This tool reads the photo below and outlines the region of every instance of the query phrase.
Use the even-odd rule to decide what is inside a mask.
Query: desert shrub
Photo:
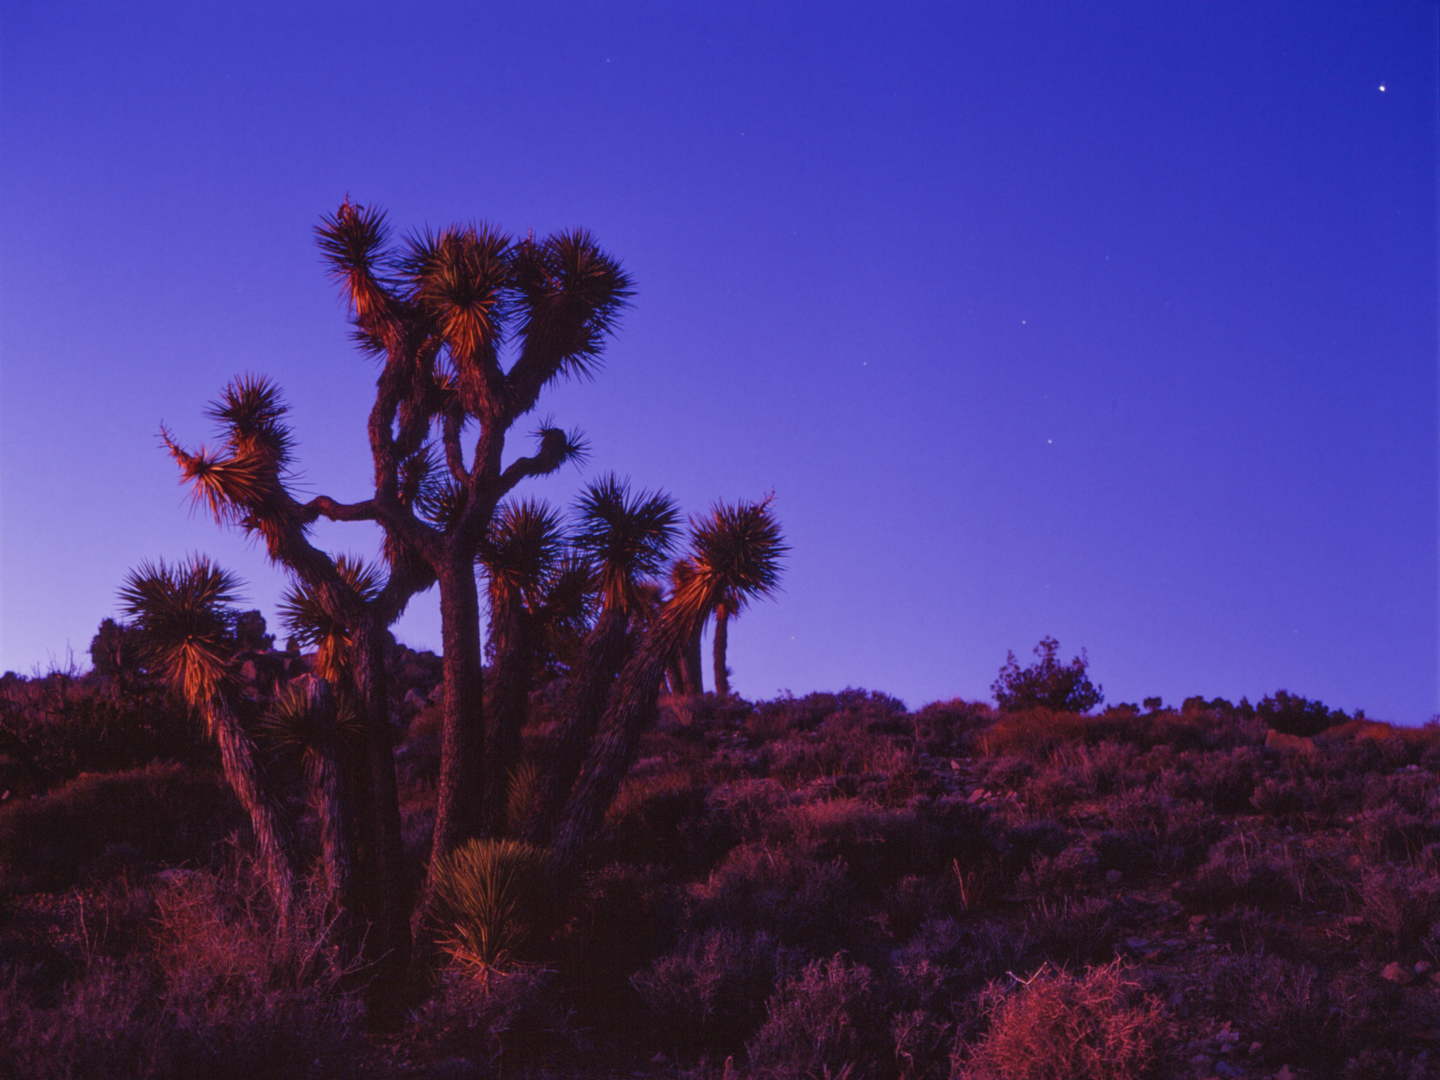
[[[165,1078],[215,1077],[219,1080],[251,1080],[259,1076],[319,1078],[345,1074],[358,1049],[362,1007],[342,986],[354,973],[336,966],[322,896],[301,907],[286,933],[278,933],[264,903],[256,903],[261,888],[241,863],[220,875],[197,871],[179,872],[156,886],[152,950],[140,957],[98,957],[67,983],[58,1002],[47,1008],[35,1000],[12,974],[0,982],[0,1028],[8,1033],[0,1063],[24,1077]]]
[[[1238,905],[1271,910],[1295,904],[1300,899],[1293,877],[1269,851],[1252,839],[1241,836],[1233,836],[1215,845],[1204,863],[1191,875],[1177,884],[1174,889],[1175,897],[1193,909],[1210,912],[1221,911]]]
[[[919,749],[934,755],[969,755],[974,748],[976,734],[991,724],[995,718],[991,708],[983,703],[970,703],[957,698],[947,702],[934,702],[925,706],[913,715],[913,725],[917,733]]]
[[[1007,654],[1007,660],[991,690],[1002,712],[1042,707],[1061,712],[1084,713],[1103,701],[1102,688],[1091,683],[1087,675],[1088,659],[1084,650],[1066,666],[1057,660],[1058,640],[1047,636],[1033,649],[1038,662],[1021,670],[1012,651]]]
[[[667,883],[663,871],[658,867],[610,864],[585,877],[571,905],[576,909],[555,942],[555,967],[562,973],[567,999],[580,1010],[587,1024],[630,1023],[643,1006],[630,983],[630,976],[675,947],[681,920],[681,898],[676,887]]]
[[[1059,855],[1077,841],[1079,835],[1064,828],[1054,821],[1040,820],[1004,830],[999,836],[997,843],[1003,867],[1012,874],[1018,874],[1030,869],[1036,858],[1041,856],[1051,858]]]
[[[1251,804],[1255,810],[1279,824],[1295,823],[1301,821],[1311,800],[1307,799],[1308,790],[1294,779],[1267,778],[1257,785],[1251,795]]]
[[[851,964],[839,953],[827,960],[815,960],[789,982],[770,1000],[766,1022],[746,1045],[752,1066],[758,1076],[780,1078],[807,1076],[876,1076],[886,1055],[888,1034],[869,968],[861,964]]]
[[[1395,774],[1369,777],[1366,781],[1362,798],[1362,807],[1366,810],[1392,806],[1397,807],[1416,817],[1427,821],[1440,819],[1440,777],[1418,769],[1408,769]]]
[[[1158,790],[1132,790],[1109,801],[1106,806],[1106,814],[1117,831],[1145,838],[1150,845],[1153,865],[1156,870],[1164,872],[1198,863],[1219,837],[1222,827],[1202,803],[1173,798]]]
[[[430,1056],[459,1056],[465,1061],[484,1060],[494,1072],[546,1059],[579,1044],[578,1036],[571,1027],[556,988],[554,971],[531,967],[493,973],[482,982],[458,971],[446,973],[437,991],[414,1012],[407,1035]],[[473,1075],[467,1070],[461,1076]]]
[[[1432,872],[1415,866],[1392,866],[1369,870],[1363,876],[1359,891],[1360,909],[1366,921],[1395,945],[1402,948],[1413,947],[1425,937],[1440,916],[1440,879]]]
[[[1083,781],[1074,770],[1061,766],[1050,765],[1042,769],[1022,785],[1019,796],[1027,811],[1038,818],[1069,818],[1085,792]]]
[[[1378,862],[1397,860],[1410,861],[1416,858],[1428,842],[1435,839],[1436,829],[1418,816],[1399,805],[1379,805],[1366,810],[1355,817],[1354,833],[1359,849],[1369,861]]]
[[[1024,892],[1042,896],[1064,896],[1073,895],[1095,880],[1099,870],[1099,860],[1093,847],[1088,843],[1076,843],[1054,857],[1038,854],[1033,858],[1030,870],[1021,873],[1017,881],[1018,887]]]
[[[1171,1036],[1171,1023],[1160,1001],[1146,995],[1118,960],[1076,976],[1046,967],[1008,992],[993,992],[989,1006],[990,1030],[958,1064],[954,1075],[969,1080],[1134,1080],[1155,1074]]]
[[[1329,981],[1315,965],[1263,953],[1217,959],[1207,972],[1208,992],[1220,1017],[1228,1019],[1264,1046],[1264,1060],[1323,1070],[1326,1075],[1347,1057],[1345,1051],[1360,1049],[1347,1043],[1343,1013],[1344,995],[1333,995]]]
[[[748,934],[772,932],[782,945],[815,955],[855,946],[857,938],[864,938],[862,914],[845,866],[841,860],[818,861],[811,852],[793,848],[772,848],[752,843],[735,848],[708,880],[690,887],[692,923],[696,929],[729,928]]]
[[[440,943],[453,961],[476,974],[485,975],[526,957],[526,950],[553,925],[557,911],[549,852],[514,840],[471,840],[439,860],[434,869]]]
[[[1195,755],[1184,794],[1188,798],[1200,799],[1209,805],[1214,812],[1221,814],[1235,814],[1249,811],[1251,797],[1259,780],[1262,758],[1259,750],[1253,747],[1237,747],[1226,752],[1209,752]]]
[[[1033,776],[1036,770],[1034,762],[1028,758],[1013,754],[1002,754],[981,762],[976,774],[981,787],[992,792],[1011,792],[1020,790],[1026,780]]]
[[[679,875],[705,873],[741,838],[724,815],[706,813],[710,786],[680,771],[669,770],[628,777],[608,811],[605,856],[612,861],[658,864]]]
[[[1115,955],[1114,942],[1121,929],[1114,901],[1098,897],[1082,899],[1066,896],[1058,899],[1040,897],[1034,901],[1026,921],[1026,933],[1035,943],[1035,948],[1046,961],[1062,966],[1073,964],[1094,964],[1108,961]]]
[[[214,754],[181,704],[157,686],[137,682],[124,688],[94,675],[79,676],[74,671],[54,671],[38,678],[7,680],[0,688],[0,753],[15,763],[4,783],[13,790],[39,793],[81,773],[132,769],[159,759],[198,764],[210,762]]]
[[[844,798],[803,804],[790,809],[782,816],[787,829],[775,838],[809,851],[822,862],[841,860],[859,894],[874,900],[906,874],[943,872],[948,838],[939,832],[932,817],[918,813],[914,808],[885,809],[858,798]]]
[[[715,928],[689,938],[679,949],[660,958],[630,981],[655,1016],[664,1035],[674,1041],[673,1048],[683,1056],[706,1050],[724,1054],[737,1051],[764,1019],[766,1002],[776,990],[777,981],[788,973],[792,965],[791,957],[770,934],[762,932],[747,934],[728,929]]]
[[[893,960],[897,967],[916,969],[923,963],[945,972],[943,990],[952,997],[959,997],[978,990],[1010,969],[1017,967],[1034,943],[1024,928],[996,922],[960,921],[953,918],[941,918],[926,923],[901,947],[894,952]],[[921,1000],[911,1004],[930,1004]]]
[[[1031,761],[1043,760],[1061,746],[1083,742],[1089,729],[1088,718],[1070,712],[1059,712],[1040,707],[1025,707],[1005,711],[998,720],[976,738],[977,748],[987,756],[1019,756]]]
[[[85,774],[40,798],[10,801],[0,806],[0,871],[5,891],[59,890],[116,873],[127,867],[209,861],[213,846],[232,829],[243,826],[244,816],[217,777],[180,764],[154,764],[113,774]]]

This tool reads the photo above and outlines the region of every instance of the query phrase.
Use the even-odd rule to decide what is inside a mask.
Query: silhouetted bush
[[[1042,707],[1061,712],[1085,713],[1103,701],[1102,688],[1091,683],[1087,675],[1088,659],[1084,650],[1066,666],[1057,660],[1058,640],[1046,636],[1034,650],[1039,662],[1021,670],[1012,651],[1007,654],[1007,661],[991,690],[1003,712]]]

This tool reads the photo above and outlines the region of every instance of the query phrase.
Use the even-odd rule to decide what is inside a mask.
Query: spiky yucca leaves
[[[198,554],[179,564],[146,563],[130,573],[120,591],[121,609],[132,619],[146,664],[168,682],[204,720],[207,731],[218,743],[225,778],[250,818],[268,887],[282,921],[288,921],[295,898],[292,849],[263,779],[256,748],[237,715],[241,689],[234,668],[235,645],[232,634],[239,585],[235,577]]]
[[[259,533],[268,540],[275,534],[299,526],[300,509],[284,488],[291,462],[292,436],[283,419],[288,409],[278,387],[263,376],[245,375],[229,384],[207,409],[207,415],[218,422],[224,441],[219,449],[204,447],[194,453],[184,450],[163,427],[161,435],[185,482],[191,485],[193,500],[208,509],[218,523],[240,525],[247,533]]]
[[[660,572],[674,544],[679,527],[679,512],[672,498],[661,493],[638,492],[631,498],[626,484],[610,473],[586,486],[575,505],[579,523],[574,539],[575,547],[589,556],[596,570],[595,587],[607,609],[631,611],[641,604],[640,583]]]
[[[695,570],[678,587],[648,626],[638,649],[619,674],[575,789],[566,805],[553,849],[561,865],[572,868],[600,829],[606,811],[637,754],[642,733],[655,720],[657,697],[668,667],[685,646],[696,625],[723,599],[739,607],[776,588],[782,558],[788,550],[768,497],[758,503],[717,504],[707,518],[692,522],[691,560]]]
[[[692,524],[695,576],[719,583],[713,607],[716,623],[714,645],[714,675],[717,696],[724,698],[730,693],[726,657],[729,619],[744,609],[752,598],[771,594],[778,585],[781,561],[789,549],[769,508],[772,496],[758,503],[743,503],[736,506],[714,505],[706,518]]]
[[[482,978],[495,970],[503,970],[522,956],[526,945],[547,928],[555,910],[551,858],[545,850],[513,840],[471,840],[435,861],[436,920],[440,925],[439,943],[454,961]]]
[[[240,596],[238,578],[197,554],[182,562],[168,566],[163,559],[153,563],[146,561],[128,575],[119,593],[123,612],[133,618],[143,659],[151,669],[159,672],[192,706],[209,699],[220,692],[234,690],[235,679],[230,663],[235,651],[233,632],[236,602]]]
[[[633,295],[633,283],[615,260],[601,250],[591,234],[583,229],[556,234],[537,244],[532,238],[517,245],[514,257],[514,277],[521,319],[519,334],[524,343],[523,352],[543,363],[545,383],[557,375],[592,377],[598,369],[604,337],[612,331],[619,314]]]
[[[352,702],[335,694],[326,679],[309,674],[293,681],[278,693],[261,721],[261,729],[277,747],[300,758],[312,804],[318,819],[323,860],[332,895],[341,913],[351,914],[359,909],[352,827],[346,811],[352,800],[345,796],[345,774],[340,762],[342,742],[358,742],[361,730]],[[358,924],[344,928],[351,936],[359,930]],[[353,952],[357,942],[348,943]]]
[[[332,616],[316,590],[302,580],[293,580],[282,596],[277,608],[281,622],[295,642],[302,647],[314,647],[316,651],[312,664],[313,674],[332,683],[347,684],[352,673],[350,630]],[[363,602],[369,603],[378,596],[382,583],[380,571],[356,556],[341,555],[334,559],[335,568],[341,578]]]

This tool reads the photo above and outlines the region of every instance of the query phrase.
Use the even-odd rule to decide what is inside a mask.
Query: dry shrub
[[[746,1046],[756,1075],[775,1078],[873,1076],[885,1050],[889,1035],[868,966],[848,963],[842,953],[827,960],[815,960],[800,975],[790,980],[768,1003],[768,1019]]]
[[[705,883],[692,886],[693,919],[698,928],[725,927],[750,933],[772,932],[783,945],[823,954],[850,945],[863,926],[846,868],[841,860],[819,861],[810,852],[789,847],[771,847],[748,843],[733,850]]]
[[[679,948],[632,977],[631,983],[657,1018],[663,1033],[674,1041],[676,1051],[686,1055],[705,1049],[723,1054],[737,1050],[765,1018],[765,1003],[775,991],[777,981],[791,969],[792,957],[771,935],[762,932],[746,934],[727,929],[713,929],[690,938]]]
[[[1283,848],[1275,853],[1256,839],[1238,835],[1215,845],[1205,863],[1192,875],[1175,886],[1174,893],[1177,899],[1197,910],[1215,912],[1241,905],[1261,909],[1279,909],[1300,901],[1301,895],[1290,856]]]
[[[1026,922],[1026,930],[1036,943],[1043,956],[1052,963],[1063,965],[1074,963],[1091,964],[1106,961],[1115,955],[1113,944],[1121,929],[1114,901],[1098,897],[1079,899],[1065,895],[1057,900],[1041,897],[1034,902]]]
[[[1431,927],[1440,917],[1440,879],[1432,872],[1415,866],[1396,866],[1375,869],[1365,872],[1359,891],[1361,910],[1368,923],[1395,945],[1402,948],[1412,947],[1425,938]]]
[[[1095,719],[1072,713],[1057,712],[1047,708],[1038,707],[1004,714],[975,740],[980,752],[988,756],[1021,756],[1034,760],[1045,758],[1062,745],[1084,742]]]
[[[1345,1016],[1348,995],[1343,987],[1334,987],[1315,965],[1263,953],[1218,959],[1207,973],[1209,992],[1220,1018],[1232,1020],[1237,1028],[1264,1045],[1265,1060],[1298,1066],[1322,1068],[1327,1072],[1345,1058],[1345,1052],[1360,1049],[1344,1026],[1359,1018]]]
[[[6,892],[56,891],[150,863],[209,862],[214,845],[245,820],[236,803],[216,776],[179,764],[153,764],[119,773],[83,774],[61,788],[35,799],[15,800],[0,806],[0,872]]]
[[[578,1042],[553,985],[556,973],[536,967],[492,973],[482,982],[462,972],[447,973],[437,992],[414,1013],[409,1033],[415,1046],[422,1047],[427,1055],[460,1055],[466,1059],[483,1058],[497,1074],[509,1075],[502,1067],[532,1062],[575,1047]],[[435,1075],[451,1075],[436,1068]],[[466,1076],[474,1074],[465,1070],[457,1075]]]
[[[0,1064],[27,1078],[204,1078],[248,1080],[263,1076],[320,1078],[343,1074],[358,1049],[362,1006],[342,988],[356,973],[339,967],[320,895],[301,907],[286,933],[278,933],[258,883],[243,865],[221,877],[203,871],[176,872],[156,885],[152,952],[118,959],[101,955],[65,984],[56,1003],[48,1007],[28,992],[18,971],[0,981],[0,1029],[8,1033]]]
[[[952,1075],[968,1080],[1128,1080],[1154,1075],[1170,1036],[1171,1023],[1160,1001],[1143,993],[1118,960],[1076,976],[1046,966],[1011,992],[993,992],[989,1007],[990,1029]]]

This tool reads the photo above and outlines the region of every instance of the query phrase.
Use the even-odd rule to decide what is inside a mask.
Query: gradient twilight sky
[[[291,400],[306,491],[362,499],[369,474],[364,429],[375,369],[349,345],[345,312],[321,267],[311,228],[346,197],[385,208],[399,231],[480,218],[517,233],[587,226],[636,278],[638,290],[596,381],[559,386],[538,413],[588,433],[592,462],[523,489],[561,503],[606,469],[673,493],[687,510],[773,491],[793,551],[778,600],[751,608],[730,631],[735,689],[751,698],[864,685],[906,700],[985,699],[1009,649],[1025,660],[1048,633],[1067,659],[1084,647],[1109,702],[1292,692],[1409,725],[1440,712],[1440,399],[1437,395],[1437,8],[1433,0],[865,4],[805,3],[36,3],[0,1],[0,670],[80,660],[129,567],[204,550],[247,580],[249,600],[270,617],[283,580],[254,546],[191,511],[156,435],[162,420],[192,446],[210,437],[203,407],[240,372],[272,375]],[[438,608],[432,591],[396,627],[407,644],[438,649]],[[328,526],[320,535],[335,551],[374,551],[366,526]]]

